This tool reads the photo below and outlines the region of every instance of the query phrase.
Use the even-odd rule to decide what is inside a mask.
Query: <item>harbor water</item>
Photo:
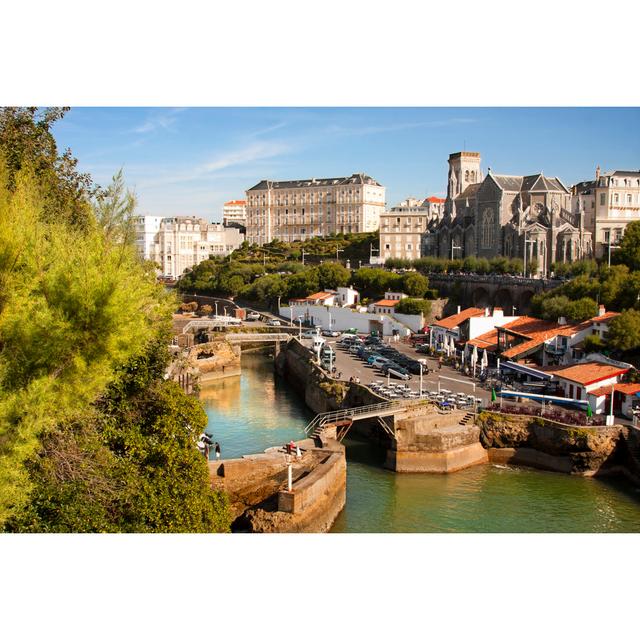
[[[640,489],[624,479],[592,479],[515,467],[484,465],[447,475],[399,474],[383,469],[384,451],[364,441],[347,439],[347,504],[331,532],[640,532]],[[261,355],[244,354],[242,361],[243,375],[210,383],[201,394],[209,420],[207,430],[221,446],[222,458],[233,458],[304,437],[304,427],[313,415],[287,383],[274,374],[273,360]]]

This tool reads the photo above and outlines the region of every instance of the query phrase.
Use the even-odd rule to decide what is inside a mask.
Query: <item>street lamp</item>
[[[339,248],[337,245],[336,252],[336,262],[339,262],[339,253],[344,252],[344,250]]]
[[[303,315],[299,315],[298,317],[299,327],[299,339],[301,339],[301,327]]]
[[[419,359],[420,369],[420,398],[422,398],[423,394],[423,365],[427,364],[427,360],[425,359]]]
[[[302,250],[301,255],[302,259],[302,263],[303,267],[305,263],[305,259],[304,261],[306,255],[308,255],[310,254],[303,249]]]

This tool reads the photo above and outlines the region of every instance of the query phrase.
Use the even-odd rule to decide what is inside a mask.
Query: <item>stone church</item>
[[[482,174],[480,153],[463,151],[449,155],[448,185],[444,216],[431,224],[423,238],[422,254],[450,258],[463,258],[469,256],[489,258],[501,255],[511,258],[522,258],[527,250],[527,264],[536,264],[538,273],[549,274],[553,262],[569,262],[593,256],[591,232],[586,230],[584,211],[571,212],[571,192],[557,177],[546,177],[541,173],[528,176],[514,176],[495,174],[489,169],[486,176]]]

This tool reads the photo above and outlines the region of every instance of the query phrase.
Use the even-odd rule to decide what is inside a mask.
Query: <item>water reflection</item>
[[[590,479],[520,468],[486,465],[447,475],[397,474],[382,468],[386,451],[365,441],[347,439],[347,506],[334,525],[334,532],[609,532],[640,531],[640,492],[623,479]],[[292,389],[273,373],[273,361],[259,355],[243,355],[241,377],[225,379],[208,385],[201,394],[209,420],[208,430],[220,444],[223,458],[237,457],[243,454],[260,452],[269,447],[304,437],[304,427],[313,416]]]

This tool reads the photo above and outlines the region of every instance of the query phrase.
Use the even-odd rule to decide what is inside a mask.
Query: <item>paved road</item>
[[[430,372],[423,375],[423,392],[437,390],[439,381],[441,389],[447,389],[455,393],[462,392],[475,395],[483,400],[483,406],[490,402],[490,391],[480,388],[477,384],[474,392],[472,379],[459,373],[450,367],[445,365],[439,371],[437,359],[417,353],[410,345],[399,342],[391,344],[399,351],[417,359],[425,358]],[[359,377],[361,383],[366,384],[374,381],[385,383],[387,379],[380,371],[368,365],[356,356],[348,353],[336,345],[337,338],[326,338],[327,342],[331,345],[336,354],[335,364],[342,380],[348,380],[352,377]],[[407,384],[415,391],[419,391],[420,385],[420,375],[413,375],[411,380],[405,382],[391,376],[389,381]],[[302,343],[309,347],[312,341],[303,339]]]

